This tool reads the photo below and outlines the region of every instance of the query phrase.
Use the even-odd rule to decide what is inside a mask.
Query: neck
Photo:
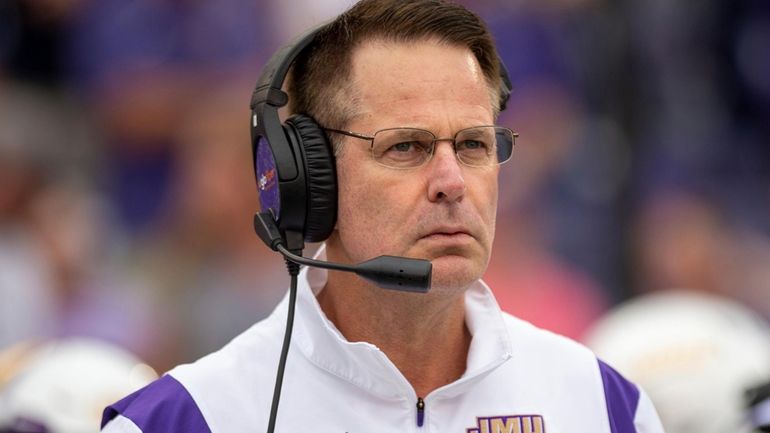
[[[374,344],[384,352],[412,385],[418,396],[423,397],[435,389],[456,380],[464,373],[471,337],[465,323],[464,293],[457,293],[450,296],[437,287],[427,294],[396,292],[374,287],[352,274],[330,271],[325,289],[318,294],[319,304],[326,315],[350,342],[364,341]]]

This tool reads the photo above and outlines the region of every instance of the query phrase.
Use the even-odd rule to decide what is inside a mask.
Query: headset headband
[[[297,38],[294,42],[284,46],[272,56],[264,68],[259,78],[251,99],[251,109],[255,111],[260,104],[267,104],[273,107],[280,108],[288,103],[288,95],[281,89],[290,68],[296,58],[306,47],[312,43],[319,32],[329,23],[311,29]],[[500,100],[500,111],[505,110],[508,101],[512,90],[512,84],[505,64],[498,55],[499,70],[501,79]]]
[[[251,99],[251,109],[255,111],[260,104],[268,104],[276,108],[284,106],[288,101],[288,95],[284,92],[281,89],[290,68],[296,58],[308,45],[312,43],[316,36],[327,24],[323,24],[306,32],[300,36],[293,42],[281,48],[280,50],[273,54],[264,68],[259,78]]]

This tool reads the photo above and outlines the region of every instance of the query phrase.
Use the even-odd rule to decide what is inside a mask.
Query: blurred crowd
[[[212,351],[270,312],[286,291],[288,280],[281,259],[264,247],[252,232],[251,219],[258,206],[247,128],[249,97],[261,67],[272,52],[305,28],[346,10],[351,0],[1,0],[0,5],[0,351],[21,342],[75,336],[96,338],[131,351],[159,372]],[[465,4],[488,21],[514,85],[513,96],[499,122],[521,134],[511,161],[501,171],[497,236],[487,279],[504,309],[538,325],[578,339],[616,304],[641,295],[678,289],[720,296],[749,307],[759,316],[770,320],[770,5],[762,0],[679,2],[665,0],[465,0]]]

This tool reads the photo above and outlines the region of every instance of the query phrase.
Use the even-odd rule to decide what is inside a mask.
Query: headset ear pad
[[[335,226],[337,214],[337,181],[335,161],[332,148],[324,132],[312,118],[298,113],[286,120],[287,133],[294,133],[304,152],[306,188],[308,198],[304,237],[307,242],[321,242],[328,238]]]

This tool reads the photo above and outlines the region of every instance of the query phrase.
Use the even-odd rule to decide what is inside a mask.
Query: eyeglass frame
[[[492,167],[504,164],[511,159],[516,140],[519,136],[519,133],[515,132],[509,128],[497,125],[480,125],[460,129],[450,138],[439,138],[431,131],[425,129],[414,127],[399,127],[385,128],[378,130],[371,136],[351,131],[322,127],[324,131],[343,135],[368,141],[370,142],[370,149],[373,158],[378,165],[397,170],[408,170],[420,168],[428,163],[432,158],[435,153],[435,143],[441,141],[451,141],[456,158],[458,162],[467,167],[479,168],[484,167]],[[386,131],[399,130],[405,129],[426,132],[433,137],[428,158],[418,165],[409,167],[396,167],[382,163],[373,154],[374,150],[373,146],[376,134]],[[457,153],[457,136],[464,131],[476,128],[491,128],[507,130],[512,135],[511,150],[511,155],[504,161],[493,164],[485,165],[471,165],[461,159]]]

